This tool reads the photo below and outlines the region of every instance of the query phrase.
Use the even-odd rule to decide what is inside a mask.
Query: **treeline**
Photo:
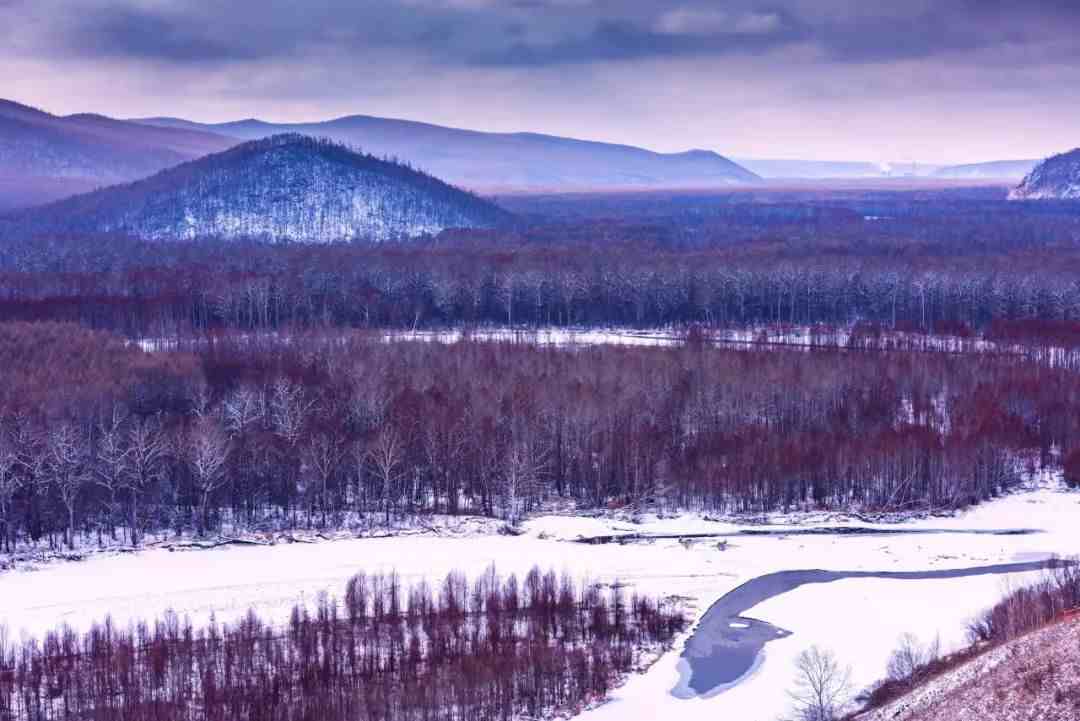
[[[932,333],[962,325],[978,333],[998,321],[1080,322],[1080,257],[1068,252],[981,257],[976,255],[946,262],[906,258],[847,259],[830,257],[826,246],[815,246],[797,258],[777,258],[756,243],[740,251],[718,248],[697,252],[674,252],[619,244],[572,247],[451,244],[430,247],[276,246],[253,244],[139,244],[122,240],[60,243],[58,250],[44,238],[23,249],[28,257],[61,253],[63,261],[50,261],[33,271],[0,274],[0,320],[71,321],[132,336],[166,336],[217,329],[275,329],[337,326],[406,328],[496,324],[519,326],[613,326],[649,327],[695,324],[724,328],[783,323],[846,325],[860,320]],[[20,252],[18,243],[0,247],[0,254]]]
[[[696,342],[669,349],[607,346],[568,348],[468,341],[455,344],[395,341],[361,333],[211,336],[166,353],[146,353],[114,336],[69,325],[0,325],[0,361],[7,382],[0,388],[0,537],[8,548],[22,543],[137,542],[145,532],[217,531],[253,527],[370,527],[424,514],[483,514],[514,522],[555,500],[590,508],[631,506],[753,513],[797,508],[930,509],[962,507],[1002,492],[1039,464],[1057,463],[1080,446],[1080,372],[1007,354],[871,353],[839,349],[719,348]]]
[[[629,598],[618,584],[606,590],[534,568],[520,584],[514,576],[502,578],[491,568],[473,582],[454,572],[435,588],[424,582],[405,589],[396,574],[352,577],[341,604],[322,596],[314,610],[294,606],[287,626],[278,629],[251,612],[233,624],[198,627],[173,615],[124,629],[106,621],[81,634],[67,627],[37,639],[18,641],[0,635],[0,718],[46,721],[78,718],[225,721],[248,720],[393,721],[504,721],[515,718],[550,718],[598,701],[649,652],[664,650],[687,623],[681,611],[670,603],[634,594]]]

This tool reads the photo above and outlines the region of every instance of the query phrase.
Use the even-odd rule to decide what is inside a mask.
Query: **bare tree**
[[[841,667],[833,652],[813,646],[800,654],[796,660],[797,677],[794,690],[788,693],[792,700],[797,721],[836,721],[850,698],[851,690],[851,671],[849,667]]]
[[[309,412],[315,402],[307,400],[304,387],[281,378],[274,385],[270,403],[270,410],[276,432],[285,440],[289,447],[294,447],[299,439]]]
[[[223,413],[226,427],[230,434],[237,435],[244,434],[264,417],[265,409],[262,395],[255,389],[245,385],[227,397],[223,404]]]
[[[17,449],[14,442],[6,432],[0,429],[0,550],[11,550],[13,543],[9,517],[15,496],[21,487],[22,481],[18,473],[19,459]]]
[[[313,476],[318,486],[316,502],[320,510],[322,526],[326,526],[329,501],[329,489],[330,481],[337,472],[345,453],[342,441],[333,431],[324,429],[312,435],[301,449],[302,470]]]
[[[394,485],[400,476],[400,468],[404,455],[404,444],[399,434],[393,426],[387,425],[378,434],[368,451],[368,456],[381,483],[381,494],[384,507],[385,521],[388,526],[390,521],[391,499]]]
[[[140,525],[138,511],[140,498],[162,475],[168,450],[168,441],[157,417],[135,422],[129,430],[127,445],[127,458],[125,482],[130,494],[130,513],[129,520],[132,543],[137,546],[140,541]]]
[[[69,549],[74,549],[75,518],[79,495],[88,479],[89,473],[86,454],[87,446],[77,429],[69,422],[62,422],[52,427],[45,436],[45,465],[47,474],[65,510],[67,519],[66,542]]]
[[[510,526],[516,526],[520,519],[523,499],[528,500],[535,492],[547,463],[547,453],[541,444],[529,435],[522,433],[515,433],[509,444],[504,468],[506,516]]]
[[[191,470],[192,478],[199,496],[200,514],[200,533],[205,534],[209,527],[209,503],[213,493],[225,483],[225,465],[231,449],[230,441],[218,423],[208,415],[197,420],[191,427],[185,437],[186,460]]]
[[[128,455],[124,430],[125,414],[119,406],[114,404],[112,411],[107,419],[101,420],[98,425],[96,455],[96,462],[94,469],[97,484],[106,490],[107,495],[104,501],[110,534],[115,539],[115,530],[119,520],[121,502],[117,495],[123,488]]]
[[[901,636],[897,647],[890,656],[887,666],[887,673],[890,680],[908,683],[916,681],[919,674],[925,667],[940,656],[940,639],[936,638],[928,645],[922,645],[914,634],[906,633]]]

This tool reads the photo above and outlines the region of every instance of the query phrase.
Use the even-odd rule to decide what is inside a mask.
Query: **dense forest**
[[[164,337],[220,328],[253,329],[340,326],[409,328],[485,324],[532,326],[611,325],[649,327],[668,325],[748,326],[774,323],[839,324],[867,321],[930,332],[962,325],[979,332],[995,321],[1080,319],[1080,205],[1064,203],[1006,203],[999,189],[845,192],[744,191],[724,194],[635,194],[501,198],[521,219],[515,229],[447,231],[424,241],[383,245],[342,243],[319,247],[238,242],[147,242],[121,236],[34,235],[13,219],[0,223],[0,320],[66,320],[136,336]]]
[[[957,508],[999,494],[1044,464],[1080,467],[1080,368],[1056,355],[991,352],[868,352],[858,347],[715,347],[693,335],[681,347],[542,347],[527,343],[388,341],[378,334],[338,332],[279,335],[234,334],[204,337],[167,352],[147,352],[117,336],[72,325],[15,323],[0,326],[0,359],[7,381],[0,390],[0,538],[9,548],[31,543],[59,549],[91,543],[142,542],[146,534],[209,533],[264,528],[377,528],[426,514],[481,514],[516,524],[525,514],[556,502],[581,508],[674,509],[752,513],[813,507],[906,510]]]
[[[322,597],[315,609],[295,605],[285,628],[275,627],[252,612],[233,624],[198,627],[174,615],[122,629],[107,621],[81,634],[67,627],[37,639],[17,641],[0,636],[0,717],[44,721],[78,718],[231,721],[238,719],[287,721],[446,720],[503,721],[514,718],[549,718],[603,700],[609,690],[648,656],[666,648],[687,621],[672,603],[626,594],[619,584],[606,590],[534,568],[520,583],[514,576],[502,579],[493,567],[472,582],[455,572],[434,588],[425,582],[405,588],[396,574],[352,577],[341,602]]]
[[[517,229],[449,232],[422,244],[273,245],[237,242],[147,243],[127,238],[10,237],[0,248],[0,359],[7,381],[0,389],[0,545],[10,548],[141,542],[145,534],[218,533],[240,529],[300,527],[370,529],[429,514],[482,514],[514,524],[527,513],[559,503],[583,509],[654,507],[749,513],[808,507],[895,510],[954,508],[1001,493],[1041,466],[1064,467],[1067,478],[1080,483],[1077,396],[1080,383],[1080,211],[1065,204],[1004,203],[998,189],[893,191],[747,191],[724,194],[629,194],[503,198],[526,223]],[[469,330],[486,327],[666,326],[678,341],[672,348],[562,347],[469,340]],[[464,327],[466,342],[448,345],[409,340],[414,329]]]

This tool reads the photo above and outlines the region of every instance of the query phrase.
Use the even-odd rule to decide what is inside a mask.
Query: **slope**
[[[1050,157],[1039,164],[1010,194],[1010,200],[1069,200],[1080,199],[1080,147],[1070,152]]]
[[[105,189],[11,216],[11,228],[24,234],[120,234],[158,241],[202,238],[318,242],[349,240],[381,241],[432,234],[451,227],[489,227],[506,221],[510,215],[491,203],[403,165],[359,154],[333,142],[296,135],[282,135],[248,143],[162,172],[146,180]]]
[[[759,180],[758,176],[719,154],[701,149],[665,155],[636,147],[532,133],[491,133],[452,128],[411,121],[356,115],[323,122],[288,124],[274,124],[252,119],[228,123],[204,125],[174,118],[146,118],[135,122],[174,129],[195,129],[245,139],[258,139],[281,133],[298,133],[335,139],[376,155],[399,158],[460,186],[486,190],[675,187],[712,187],[745,184]]]
[[[236,139],[196,130],[154,127],[88,114],[59,117],[12,101],[0,100],[0,211],[46,202],[104,185],[137,179],[190,159],[222,150],[236,144]]]

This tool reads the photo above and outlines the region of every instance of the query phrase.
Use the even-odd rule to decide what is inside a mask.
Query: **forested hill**
[[[130,184],[111,187],[8,217],[7,230],[22,235],[115,234],[160,241],[201,239],[255,239],[279,242],[387,241],[435,234],[447,228],[493,227],[513,217],[494,204],[399,163],[357,153],[342,145],[292,133],[251,142],[172,168],[147,179]]]
[[[1039,164],[1010,195],[1011,200],[1069,200],[1080,199],[1080,147],[1070,152],[1051,157]]]

